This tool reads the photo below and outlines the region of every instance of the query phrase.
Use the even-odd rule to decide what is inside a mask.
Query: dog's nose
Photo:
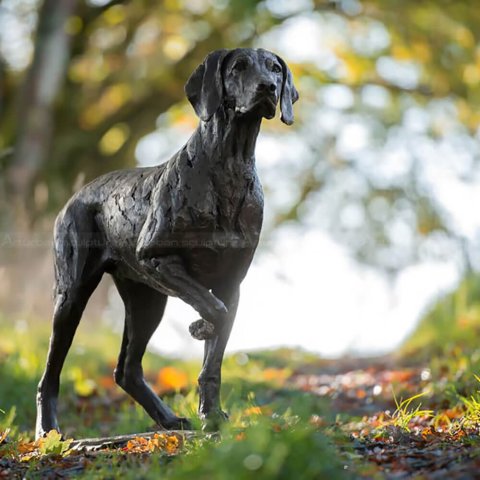
[[[270,82],[260,82],[258,86],[258,90],[261,92],[276,93],[276,90],[277,88],[275,84]]]

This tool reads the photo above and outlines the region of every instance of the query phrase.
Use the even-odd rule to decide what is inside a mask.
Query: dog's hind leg
[[[221,422],[229,418],[226,413],[222,411],[220,401],[221,373],[221,367],[224,353],[231,331],[235,317],[239,299],[239,287],[226,288],[221,289],[215,289],[214,293],[218,295],[225,303],[228,309],[228,314],[224,323],[220,326],[216,328],[215,337],[205,340],[203,366],[198,379],[199,387],[199,414],[203,424],[203,429],[209,431],[217,430]]]
[[[57,223],[55,235],[55,275],[56,279],[55,294],[55,302],[53,318],[53,327],[45,370],[38,386],[37,405],[36,438],[39,438],[52,429],[59,430],[56,413],[61,371],[67,354],[88,299],[98,284],[102,275],[97,254],[81,243],[86,239],[75,228],[75,223],[72,218],[68,218],[66,222],[61,221]]]
[[[191,429],[188,419],[177,417],[172,411],[156,394],[145,381],[141,362],[147,345],[152,335],[161,321],[168,297],[144,284],[135,282],[122,278],[115,278],[115,283],[125,306],[125,324],[121,350],[117,366],[114,375],[115,381],[133,398],[139,403],[156,423],[167,429]]]

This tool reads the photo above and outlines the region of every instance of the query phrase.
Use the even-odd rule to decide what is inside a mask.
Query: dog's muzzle
[[[262,108],[264,115],[267,119],[273,118],[275,115],[278,99],[275,85],[271,85],[271,86],[267,88],[263,87],[264,88],[259,89],[256,99],[256,104]]]
[[[236,114],[245,114],[255,109],[259,109],[265,117],[269,119],[274,117],[278,101],[277,88],[275,84],[266,82],[264,83],[258,83],[255,93],[251,102],[247,102],[247,105],[235,105],[235,101],[232,99],[227,103],[234,107]]]

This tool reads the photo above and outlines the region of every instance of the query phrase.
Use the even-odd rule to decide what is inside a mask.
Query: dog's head
[[[188,98],[201,120],[208,122],[222,104],[234,110],[235,114],[239,116],[248,115],[255,115],[269,119],[275,117],[276,107],[280,101],[281,120],[288,125],[292,124],[294,118],[292,104],[298,100],[299,96],[293,82],[290,70],[284,61],[278,56],[266,50],[260,49],[217,50],[208,54],[203,63],[196,68],[185,85],[185,91]]]

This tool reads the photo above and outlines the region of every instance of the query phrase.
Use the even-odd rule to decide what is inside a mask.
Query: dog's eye
[[[273,64],[271,68],[274,73],[281,73],[282,71],[282,70],[281,66],[277,64]]]

